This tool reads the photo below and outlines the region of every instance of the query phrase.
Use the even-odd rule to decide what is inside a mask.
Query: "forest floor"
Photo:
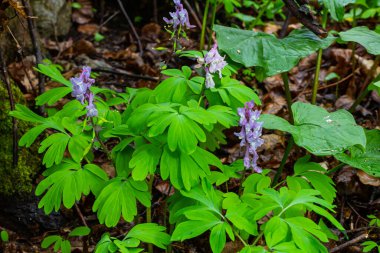
[[[146,8],[141,18],[137,13],[142,10],[136,7],[129,14],[133,19],[141,44],[141,48],[115,1],[111,1],[102,11],[92,15],[87,14],[94,7],[90,1],[83,0],[85,8],[74,10],[72,16],[73,23],[70,32],[67,36],[56,38],[42,38],[43,53],[53,62],[62,66],[65,78],[70,78],[79,73],[82,66],[86,65],[92,67],[97,74],[96,85],[123,92],[126,87],[143,87],[154,88],[161,79],[160,70],[165,63],[171,68],[185,64],[194,65],[198,63],[170,56],[170,50],[156,50],[156,48],[171,48],[170,35],[165,31],[161,17],[168,15],[169,8],[160,7],[156,11],[152,7]],[[103,232],[110,231],[112,235],[120,235],[129,230],[129,224],[121,221],[117,228],[111,230],[99,224],[91,209],[93,199],[88,198],[73,210],[64,210],[46,217],[37,207],[38,199],[31,196],[16,200],[12,198],[2,198],[0,205],[0,227],[9,230],[10,242],[3,246],[3,252],[43,252],[40,247],[41,239],[48,234],[65,234],[71,228],[82,224],[81,219],[85,219],[93,231],[89,246],[90,253]],[[355,56],[349,46],[335,45],[324,51],[320,76],[321,84],[316,103],[329,111],[350,108],[370,70],[374,59],[361,47],[356,45]],[[332,176],[337,188],[336,217],[345,227],[351,239],[361,235],[369,226],[367,215],[376,213],[380,206],[380,179],[370,177],[366,174],[346,165]],[[262,101],[262,112],[273,114],[286,118],[288,113],[281,76],[274,76],[266,79],[261,83],[252,77],[252,72],[248,70],[237,73],[237,79],[258,92]],[[313,82],[316,62],[316,52],[300,62],[289,74],[291,94],[294,101],[310,101],[311,87]],[[24,93],[28,102],[31,106],[37,94],[37,73],[32,69],[33,63],[32,57],[25,57],[22,62],[17,60],[8,64],[9,73]],[[265,131],[262,137],[266,142],[259,150],[259,165],[263,168],[279,168],[286,144],[283,134],[273,131]],[[374,91],[357,109],[354,115],[357,123],[369,129],[379,128],[380,122],[380,98]],[[164,199],[170,185],[156,177],[153,201],[153,221],[163,222]],[[223,162],[230,162],[241,156],[239,149],[239,141],[232,132],[227,133],[229,141],[217,154]],[[173,248],[174,252],[210,252],[207,237],[197,240],[190,240],[183,243],[174,243]],[[188,33],[189,39],[180,41],[182,46],[190,50],[199,50],[199,28],[195,27],[194,31]],[[276,22],[268,22],[256,28],[269,33],[278,34],[283,27],[284,20]],[[306,152],[293,148],[287,163],[292,164]],[[103,157],[98,157],[96,162],[112,176],[113,170]],[[340,252],[362,252],[357,243],[353,244]],[[73,252],[83,252],[83,243],[79,240],[73,243]],[[226,252],[235,252],[241,245],[228,242]],[[235,191],[240,187],[237,179],[227,185],[229,191]],[[339,163],[331,157],[323,166],[333,168]],[[286,33],[301,25],[295,20],[291,20]],[[51,81],[46,83],[46,89],[57,87],[56,83]],[[291,172],[291,167],[285,166],[282,178]],[[328,246],[331,249],[344,242],[337,241]],[[196,7],[194,11],[200,20],[203,13],[197,13]],[[333,72],[338,74],[339,78],[328,76]],[[197,23],[192,16],[193,24]]]

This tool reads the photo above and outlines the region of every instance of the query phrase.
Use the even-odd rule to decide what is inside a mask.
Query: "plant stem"
[[[207,0],[206,3],[206,4],[203,17],[202,26],[201,36],[200,43],[200,49],[201,51],[204,50],[205,38],[205,36],[207,24],[208,11],[209,11],[210,0]]]
[[[294,140],[292,136],[291,136],[288,141],[280,166],[277,171],[274,177],[273,181],[271,185],[272,187],[277,186],[277,184],[278,180],[282,173],[288,157],[292,148],[294,144]]]
[[[329,175],[335,172],[345,166],[345,164],[343,163],[341,163],[339,164],[330,170],[325,173],[327,175]]]
[[[108,159],[112,161],[111,155],[108,149],[105,145],[101,140],[98,132],[95,128],[96,124],[95,126],[94,120],[91,116],[91,121],[93,129],[94,129],[95,135],[101,146],[103,150],[106,154]]]
[[[147,223],[151,223],[152,221],[152,209],[150,205],[146,210],[146,221]],[[152,196],[152,188],[154,180],[154,174],[151,174],[149,179],[148,182],[148,191]],[[148,251],[149,253],[153,253],[153,244],[148,244]]]
[[[235,236],[239,238],[239,239],[243,244],[244,246],[248,246],[248,245],[240,235],[234,230],[234,232]]]
[[[261,231],[257,237],[256,236],[255,240],[252,245],[256,245],[262,236],[263,236],[264,232],[265,231]]]
[[[260,10],[257,16],[253,22],[252,25],[252,27],[255,27],[260,19],[261,19],[262,16],[267,9],[267,8],[271,2],[270,0],[267,0],[266,4],[265,2],[264,4],[260,9]]]
[[[323,49],[319,49],[318,51],[316,68],[313,86],[312,93],[311,104],[315,104],[316,102],[316,98],[319,85],[319,77],[322,60],[322,57]],[[327,16],[328,12],[326,8],[323,9],[322,26],[324,30],[326,28],[327,20]]]
[[[372,66],[370,71],[367,76],[366,80],[364,82],[364,88],[361,90],[363,90],[359,96],[349,110],[349,112],[353,113],[354,112],[356,108],[367,95],[369,92],[368,86],[370,83],[370,81],[375,72],[380,61],[380,55],[379,55],[377,56],[376,57],[373,66]],[[375,79],[379,77],[377,75],[377,77]]]
[[[289,112],[289,120],[292,124],[294,122],[293,118],[292,107],[291,109],[292,104],[292,100],[290,91],[289,82],[288,74],[289,73],[285,72],[281,74],[284,83],[285,93],[285,97],[286,99]]]
[[[212,12],[211,25],[211,29],[209,33],[208,48],[209,50],[211,47],[213,31],[213,27],[215,22],[217,7],[217,1],[215,1],[213,5]]]

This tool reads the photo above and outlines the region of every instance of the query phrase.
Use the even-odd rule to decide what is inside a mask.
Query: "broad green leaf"
[[[43,152],[47,149],[43,159],[43,164],[47,165],[46,166],[46,167],[50,167],[54,164],[59,164],[62,160],[68,143],[71,137],[67,134],[61,133],[55,133],[46,138],[45,140],[41,142],[41,145],[37,152],[41,153]]]
[[[43,248],[47,248],[51,245],[59,240],[62,240],[60,236],[56,235],[50,235],[52,236],[48,236],[44,238],[41,244],[42,249]]]
[[[85,154],[86,149],[89,147],[91,139],[86,136],[82,135],[72,135],[68,143],[68,149],[71,156],[73,160],[79,163],[83,158]]]
[[[2,230],[0,233],[0,237],[3,242],[8,242],[9,240],[9,235],[7,231],[6,230]]]
[[[16,104],[15,109],[15,110],[10,112],[9,114],[14,117],[25,121],[36,123],[43,123],[47,120],[45,118],[38,115],[25,106],[20,104]]]
[[[115,245],[112,241],[108,232],[103,234],[100,240],[97,244],[95,248],[95,253],[109,253],[109,252],[113,253],[117,251],[117,247]]]
[[[46,91],[42,94],[36,98],[36,105],[42,105],[46,104],[50,106],[56,103],[57,101],[65,96],[71,92],[72,92],[72,88],[70,87],[57,87],[59,88],[54,88],[47,91]]]
[[[380,55],[380,34],[374,31],[368,29],[368,27],[363,26],[359,26],[343,32],[340,32],[339,35],[342,40],[346,42],[355,42],[361,44],[368,52],[369,53],[375,55]]]
[[[274,129],[288,132],[292,134],[296,144],[306,149],[313,154],[321,156],[339,154],[351,147],[358,146],[361,148],[365,148],[366,139],[364,131],[362,127],[357,125],[352,115],[348,112],[344,110],[339,110],[335,112],[331,113],[320,107],[313,105],[299,102],[295,102],[292,106],[294,121],[294,125],[292,125],[280,117],[265,114],[260,117],[260,121],[264,121],[264,128],[270,129]]]
[[[366,135],[367,143],[366,147],[364,151],[356,147],[349,148],[350,153],[349,155],[344,153],[340,154],[336,154],[335,156],[338,160],[351,166],[362,170],[370,175],[377,177],[380,177],[380,130],[373,129],[375,130],[365,130]]]
[[[265,240],[269,248],[272,248],[278,244],[282,241],[286,239],[288,231],[288,227],[286,223],[279,217],[278,216],[274,216],[266,223],[264,231]]]
[[[69,233],[70,238],[71,237],[76,236],[86,236],[90,234],[91,230],[90,228],[85,226],[80,226],[82,227],[77,227]]]
[[[222,221],[215,221],[208,223],[204,221],[197,221],[199,220],[194,221],[190,220],[191,221],[186,221],[181,223],[176,226],[171,238],[171,241],[184,241],[184,240],[196,237],[202,234],[213,227],[220,223]]]
[[[297,161],[294,167],[294,172],[295,172],[294,176],[298,176],[304,178],[310,182],[314,189],[318,190],[323,198],[329,202],[332,203],[335,198],[336,194],[336,190],[334,186],[334,183],[331,178],[323,173],[327,171],[318,163],[310,162],[309,163],[310,155],[308,155],[297,160]]]
[[[23,135],[19,141],[19,146],[22,146],[29,147],[33,144],[36,139],[43,131],[49,127],[48,125],[44,124],[33,127],[29,130]]]
[[[369,252],[376,247],[378,247],[377,243],[373,241],[366,241],[361,244],[363,247],[364,245],[363,252]]]
[[[132,155],[132,159],[130,160],[129,165],[133,169],[132,174],[133,179],[137,181],[145,180],[148,174],[154,174],[154,173],[159,162],[161,156],[161,152],[162,152],[160,147],[154,144],[144,144],[146,145],[139,146]]]
[[[261,32],[257,32],[226,27],[215,25],[213,30],[217,33],[218,46],[223,51],[234,61],[242,64],[246,67],[250,67],[254,66],[263,73],[263,77],[273,76],[273,75],[289,71],[303,58],[311,54],[321,48],[326,48],[334,42],[335,38],[331,35],[324,39],[318,37],[310,31],[306,29],[299,30],[295,30],[283,39],[277,39],[274,35]]]
[[[380,81],[375,81],[377,82],[373,82],[368,86],[368,90],[375,90],[379,96],[380,94]]]
[[[65,79],[62,75],[60,71],[55,64],[38,64],[38,68],[35,68],[37,71],[51,78],[52,80],[60,83],[63,84],[68,87],[72,87],[72,86],[71,82]]]
[[[120,177],[117,177],[109,181],[109,183],[100,193],[96,199],[93,206],[93,211],[97,212],[100,223],[110,227],[116,226],[122,215],[126,221],[131,222],[137,213],[137,209],[136,198],[145,206],[150,206],[150,195],[146,183],[142,181],[138,182],[128,179]]]
[[[128,233],[126,237],[127,238],[135,238],[143,242],[147,243],[151,243],[155,245],[160,248],[165,249],[170,243],[170,235],[164,232],[166,228],[162,226],[160,226],[154,223],[146,223],[142,224],[139,224],[133,227]]]
[[[226,241],[226,228],[224,228],[228,225],[225,223],[220,223],[212,228],[211,230],[210,237],[209,241],[210,241],[211,248],[213,253],[221,253],[224,248]]]
[[[66,240],[62,240],[61,245],[61,252],[64,253],[71,253],[71,246],[70,241]]]
[[[92,191],[96,195],[103,183],[107,180],[107,176],[104,171],[103,171],[95,165],[86,164],[82,170],[81,165],[69,160],[65,160],[60,164],[52,167],[43,174],[47,177],[38,184],[35,193],[38,196],[47,191],[39,203],[39,208],[44,207],[45,214],[49,214],[53,209],[58,212],[62,201],[66,208],[70,208],[74,205],[75,201],[79,201],[82,195],[82,194],[87,195]]]
[[[328,9],[330,13],[332,18],[337,21],[342,21],[344,16],[344,9],[346,5],[353,3],[355,3],[355,0],[323,0],[323,2],[324,6]]]

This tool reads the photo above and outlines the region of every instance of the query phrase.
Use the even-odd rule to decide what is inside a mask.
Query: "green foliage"
[[[143,248],[138,248],[141,242],[150,243],[155,245],[160,248],[165,249],[170,242],[170,236],[165,232],[165,227],[158,225],[154,223],[146,223],[144,224],[139,224],[133,227],[126,235],[123,240],[119,240],[113,237],[110,237],[109,233],[105,233],[97,244],[94,252],[97,253],[121,252],[136,253],[143,251]]]
[[[377,252],[380,252],[380,244],[379,246],[376,242],[372,241],[366,241],[361,244],[364,248],[363,247],[363,252],[369,252],[376,248],[377,248]]]
[[[368,27],[360,26],[358,27],[354,27],[349,30],[342,32],[339,33],[340,39],[346,42],[355,42],[361,44],[368,52],[369,53],[375,55],[380,55],[380,34],[374,31],[369,30]]]
[[[9,240],[9,235],[7,231],[6,230],[2,230],[0,233],[0,235],[1,241],[6,242],[10,241]]]
[[[93,211],[98,213],[98,218],[101,223],[109,227],[116,226],[122,215],[126,221],[131,222],[137,213],[137,208],[136,199],[140,201],[144,206],[149,207],[151,204],[150,199],[150,195],[147,184],[143,181],[135,181],[131,178],[115,177],[107,183],[107,185],[102,189],[93,206]]]
[[[355,3],[355,0],[323,0],[323,2],[324,6],[328,9],[330,13],[332,18],[337,21],[342,21],[344,16],[344,9],[346,5],[353,3]]]
[[[93,164],[87,164],[82,167],[81,165],[70,160],[65,159],[61,164],[52,167],[44,172],[43,175],[47,177],[39,183],[35,193],[38,196],[46,192],[39,204],[39,208],[43,207],[46,214],[48,214],[54,210],[58,211],[61,205],[61,201],[66,208],[71,208],[76,201],[80,200],[82,194],[87,195],[91,192],[97,196],[100,190],[108,179],[107,174],[99,167]]]
[[[349,148],[349,154],[343,153],[334,155],[338,160],[347,164],[351,166],[362,170],[371,175],[376,177],[380,177],[380,130],[373,129],[375,130],[369,130],[365,131],[367,142],[364,150],[360,148],[354,146]]]
[[[260,75],[260,80],[266,77],[281,73],[288,71],[296,65],[300,59],[307,56],[321,48],[326,48],[334,42],[335,38],[331,35],[324,39],[320,39],[309,30],[295,30],[283,39],[278,39],[273,35],[260,32],[256,32],[214,25],[214,29],[217,35],[218,43],[219,48],[223,51],[234,61],[242,64],[246,67],[250,67],[255,66],[257,75]]]
[[[75,237],[88,236],[91,231],[91,229],[87,227],[83,226],[82,227],[78,227],[71,231],[67,236],[67,238],[63,238],[62,236],[56,235],[52,235],[45,237],[41,243],[41,247],[44,249],[48,248],[52,246],[53,246],[53,248],[54,252],[58,252],[60,249],[62,253],[71,253],[71,244],[69,240],[70,237]]]
[[[313,154],[321,156],[339,154],[350,148],[355,146],[363,150],[366,145],[366,138],[363,128],[357,125],[352,115],[348,112],[344,110],[339,110],[335,112],[331,113],[320,107],[314,105],[298,102],[297,102],[292,105],[292,109],[294,121],[294,125],[279,117],[272,115],[261,115],[260,120],[264,122],[264,128],[280,130],[291,133],[297,145],[303,147]]]

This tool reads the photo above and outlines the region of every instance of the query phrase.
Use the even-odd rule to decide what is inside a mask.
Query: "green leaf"
[[[378,94],[379,96],[380,94],[380,81],[376,81],[375,83],[374,81],[368,86],[368,90],[375,90]]]
[[[336,21],[342,21],[344,16],[344,7],[349,4],[354,3],[355,3],[355,0],[323,0],[323,2],[324,6],[328,9],[330,13],[332,18]]]
[[[54,104],[59,100],[71,92],[72,92],[72,88],[70,87],[57,87],[59,88],[54,88],[44,92],[43,94],[39,95],[36,99],[36,105],[42,105],[46,104],[50,106]]]
[[[99,195],[96,199],[93,206],[93,211],[97,213],[100,223],[110,227],[116,226],[122,215],[127,222],[131,222],[137,213],[136,197],[144,206],[150,206],[150,195],[146,183],[142,181],[138,182],[128,179],[120,177],[110,180],[107,186],[103,188]]]
[[[101,186],[107,178],[107,175],[100,168],[94,169],[95,165],[85,165],[82,170],[81,165],[69,160],[65,160],[60,164],[52,167],[43,174],[47,177],[38,184],[35,193],[38,196],[47,191],[39,203],[38,207],[40,208],[44,207],[45,214],[49,214],[53,209],[57,212],[60,208],[62,199],[65,207],[70,209],[76,201],[80,200],[82,194],[88,195],[91,189],[94,193],[96,188]],[[97,170],[101,170],[103,172],[95,171]]]
[[[41,247],[43,248],[47,248],[54,243],[58,242],[56,241],[60,241],[63,239],[60,236],[56,235],[53,235],[45,237],[41,243]]]
[[[344,110],[339,110],[335,112],[331,113],[320,107],[313,105],[299,102],[295,102],[292,106],[294,121],[294,125],[292,125],[283,119],[273,115],[262,115],[259,120],[264,122],[264,128],[270,129],[274,129],[288,132],[292,134],[296,144],[306,149],[313,154],[321,156],[338,154],[351,147],[356,146],[363,148],[365,147],[366,140],[364,131],[362,127],[357,125],[352,115],[348,112]]]
[[[33,127],[29,130],[23,135],[19,141],[19,146],[24,146],[28,148],[29,147],[33,144],[36,139],[45,129],[49,127],[48,125],[44,124]]]
[[[142,224],[139,224],[133,227],[128,233],[126,237],[127,238],[135,238],[143,242],[153,244],[160,248],[165,249],[170,243],[170,235],[164,232],[166,228],[162,226],[160,226],[154,223],[146,223]]]
[[[196,237],[202,234],[213,227],[221,222],[222,221],[216,221],[210,222],[208,223],[202,220],[201,221],[197,220],[194,221],[192,220],[190,221],[186,221],[181,223],[177,225],[172,235],[171,240],[172,241],[184,241],[184,240]]]
[[[71,246],[70,241],[66,240],[62,240],[61,245],[61,252],[64,253],[71,253]]]
[[[322,166],[317,163],[309,162],[310,156],[309,155],[302,158],[298,159],[295,165],[294,170],[295,173],[294,176],[298,176],[302,178],[306,178],[310,182],[314,189],[318,190],[323,198],[329,202],[332,203],[335,198],[336,194],[336,190],[334,186],[334,183],[330,177],[324,175],[325,170]]]
[[[226,241],[226,228],[224,227],[229,226],[225,223],[220,223],[212,228],[211,230],[210,237],[209,241],[210,241],[211,248],[213,253],[220,253],[223,251]]]
[[[74,161],[79,163],[83,158],[86,150],[90,144],[91,139],[86,136],[80,135],[73,135],[70,139],[68,143],[68,149],[71,156]]]
[[[91,230],[89,227],[83,226],[79,226],[81,227],[76,227],[75,229],[70,232],[68,236],[70,237],[77,236],[86,236],[90,234]]]
[[[68,87],[72,87],[72,86],[71,82],[65,79],[62,75],[60,71],[57,66],[58,65],[50,64],[38,64],[38,68],[35,68],[35,70],[49,77],[54,81],[58,82]]]
[[[367,142],[366,146],[364,151],[356,147],[349,148],[350,155],[344,153],[340,154],[336,154],[335,156],[338,160],[351,166],[362,170],[370,175],[377,177],[380,177],[380,130],[373,129],[375,130],[367,130],[365,131]]]
[[[132,174],[133,179],[137,181],[145,180],[148,174],[154,174],[155,171],[160,159],[162,153],[161,149],[158,145],[152,144],[144,144],[146,145],[139,146],[132,155],[132,159],[130,160],[129,165],[133,169]]]
[[[34,123],[44,123],[47,119],[38,115],[25,106],[20,104],[16,104],[15,109],[15,110],[10,112],[9,115],[22,120]]]
[[[50,167],[54,164],[59,164],[62,160],[68,143],[70,139],[70,136],[66,134],[60,133],[55,133],[46,138],[45,140],[41,142],[41,145],[37,152],[41,153],[44,152],[47,148],[47,151],[44,156],[43,160],[43,164],[47,165],[46,166],[46,167]]]
[[[378,246],[376,242],[372,241],[366,241],[361,244],[363,247],[364,245],[363,252],[369,252],[373,249]]]
[[[378,55],[380,54],[380,34],[379,34],[374,31],[368,29],[368,27],[362,26],[358,26],[360,27],[355,27],[351,29],[344,32],[340,32],[339,35],[342,40],[346,42],[356,42],[360,44],[364,47],[365,47],[369,54]]]
[[[238,29],[214,25],[214,29],[217,35],[218,44],[219,48],[223,51],[234,61],[242,64],[246,67],[250,67],[254,66],[263,73],[265,77],[271,76],[288,71],[294,67],[301,59],[311,54],[321,48],[326,48],[334,42],[335,38],[331,35],[324,39],[318,37],[310,31],[306,29],[292,31],[288,36],[283,39],[278,39],[273,35],[264,33]]]
[[[2,230],[0,233],[0,237],[3,242],[8,242],[9,240],[9,235],[7,231],[6,230]]]

